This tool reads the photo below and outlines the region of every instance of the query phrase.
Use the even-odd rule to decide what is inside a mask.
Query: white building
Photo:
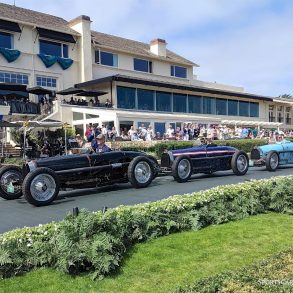
[[[292,104],[288,100],[280,112],[278,106],[286,102],[245,92],[243,88],[201,81],[193,74],[198,65],[167,49],[166,40],[154,39],[148,44],[102,33],[91,30],[91,19],[87,16],[80,16],[68,22],[62,18],[5,4],[0,4],[0,94],[4,96],[15,90],[25,95],[25,88],[39,86],[43,88],[58,91],[72,87],[82,90],[105,92],[99,98],[100,105],[92,105],[94,98],[78,96],[72,100],[83,99],[91,105],[73,105],[61,101],[69,101],[72,95],[62,96],[57,95],[54,113],[45,118],[59,119],[75,126],[78,131],[83,133],[87,123],[106,123],[116,126],[117,130],[133,125],[137,127],[141,124],[151,124],[156,131],[163,132],[167,124],[172,123],[178,126],[185,122],[193,122],[205,124],[229,124],[258,125],[262,127],[275,127],[281,123],[283,127],[291,128]],[[21,114],[14,111],[12,115],[6,116],[11,109],[10,105],[0,105],[0,110],[7,120]],[[103,107],[107,99],[114,107]],[[272,105],[276,112],[272,113]],[[36,97],[30,96],[37,102]]]

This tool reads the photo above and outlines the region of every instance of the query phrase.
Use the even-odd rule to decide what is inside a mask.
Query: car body
[[[13,199],[18,198],[23,194],[28,202],[36,206],[47,205],[58,197],[59,190],[69,188],[77,188],[75,189],[97,187],[119,183],[130,182],[135,188],[145,187],[149,185],[157,174],[159,168],[155,158],[144,153],[131,151],[112,151],[112,152],[75,155],[58,156],[26,162],[22,169],[16,166],[5,166],[0,169],[0,196],[6,199]]]
[[[266,166],[266,169],[270,171],[275,171],[278,167],[280,165],[293,164],[293,142],[286,140],[282,140],[282,141],[272,144],[265,145],[254,148],[251,152],[251,159],[255,166]]]
[[[175,180],[179,182],[186,182],[193,173],[205,173],[210,174],[217,171],[228,170],[232,169],[236,175],[243,175],[247,172],[249,163],[247,154],[233,147],[227,146],[219,146],[214,144],[204,145],[185,149],[173,150],[164,153],[161,158],[161,169],[166,172],[171,172]]]

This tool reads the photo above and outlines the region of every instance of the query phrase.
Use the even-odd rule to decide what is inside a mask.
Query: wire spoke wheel
[[[149,182],[148,181],[152,175],[151,169],[149,164],[147,162],[143,161],[140,161],[136,166],[134,170],[135,177],[138,182],[143,184],[147,182]]]
[[[185,159],[183,159],[179,162],[178,167],[178,174],[181,179],[185,179],[189,176],[191,169],[191,168],[189,160]]]
[[[248,162],[245,156],[243,155],[239,155],[237,159],[237,167],[240,172],[242,172],[247,168]]]
[[[56,189],[56,183],[53,177],[49,174],[38,174],[32,181],[30,187],[30,191],[33,198],[39,201],[46,201],[50,199],[50,198],[54,196]]]

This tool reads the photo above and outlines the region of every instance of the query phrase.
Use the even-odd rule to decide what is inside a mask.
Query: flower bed
[[[0,278],[16,275],[34,268],[43,266],[50,267],[72,274],[84,272],[91,272],[93,277],[101,277],[114,272],[119,266],[126,252],[136,243],[172,233],[189,230],[196,230],[212,224],[218,224],[244,218],[254,214],[263,213],[269,210],[279,212],[292,212],[293,202],[293,176],[289,176],[263,180],[246,182],[241,184],[217,187],[209,190],[190,194],[174,196],[160,201],[132,206],[122,206],[109,210],[105,213],[100,212],[92,213],[83,211],[76,217],[69,215],[65,220],[37,227],[19,229],[0,235]]]

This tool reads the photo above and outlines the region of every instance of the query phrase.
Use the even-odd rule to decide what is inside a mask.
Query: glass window
[[[228,115],[231,116],[238,116],[238,101],[234,100],[228,100]]]
[[[250,105],[250,117],[259,117],[259,105],[260,104],[256,103],[251,102]]]
[[[215,99],[213,98],[207,97],[203,97],[203,113],[206,114],[215,114]]]
[[[184,67],[179,66],[171,65],[171,76],[183,78],[187,78],[187,69]]]
[[[12,35],[8,33],[0,32],[0,47],[5,48],[12,49],[13,41],[13,35]]]
[[[171,93],[161,92],[156,92],[156,110],[159,111],[167,112],[171,112]]]
[[[83,120],[83,113],[77,112],[73,112],[73,120]]]
[[[227,100],[223,99],[216,99],[216,114],[219,115],[227,115]]]
[[[239,101],[239,116],[242,116],[249,117],[249,102]]]
[[[147,90],[141,89],[137,89],[137,95],[138,105],[138,109],[143,110],[154,110],[154,91]]]
[[[150,61],[136,58],[132,59],[134,60],[134,70],[139,71],[152,73],[152,62]]]
[[[64,58],[68,58],[69,54],[68,53],[68,45],[67,44],[63,44],[63,56]]]
[[[177,94],[173,94],[173,112],[182,112],[186,113],[187,111],[186,106],[186,102],[187,96],[185,95]]]
[[[138,122],[138,127],[143,127],[148,128],[150,126],[150,122]]]
[[[37,76],[36,79],[37,86],[48,87],[52,88],[56,88],[57,83],[57,79],[53,77],[41,76]]]
[[[11,83],[25,84],[26,86],[28,83],[28,75],[19,73],[9,72],[5,72],[1,71],[0,74],[0,82]]]
[[[62,57],[62,52],[61,47],[62,47],[60,43],[57,43],[49,41],[44,40],[40,40],[40,53],[42,54],[55,56]]]
[[[112,53],[101,51],[100,52],[100,56],[96,57],[96,63],[100,63],[100,64],[114,67],[118,67],[118,55]],[[97,54],[99,51],[96,51]]]
[[[135,108],[135,103],[136,89],[132,88],[122,87],[118,86],[117,89],[117,106],[118,108],[133,109]]]
[[[189,113],[202,113],[202,97],[198,96],[190,96],[189,94],[188,98],[189,108]]]
[[[155,122],[154,124],[155,134],[159,133],[161,137],[162,136],[163,136],[166,131],[165,126],[165,122]]]

